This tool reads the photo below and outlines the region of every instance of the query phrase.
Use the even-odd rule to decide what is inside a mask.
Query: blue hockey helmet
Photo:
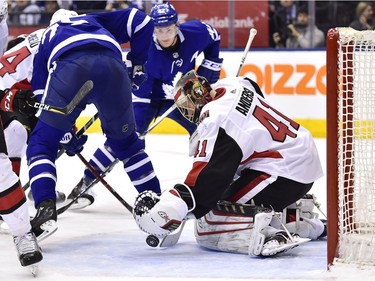
[[[167,2],[165,3],[157,4],[153,6],[151,10],[150,15],[154,22],[156,28],[157,27],[161,27],[168,26],[174,24],[176,24],[178,20],[178,15],[175,9],[172,4],[171,4]]]

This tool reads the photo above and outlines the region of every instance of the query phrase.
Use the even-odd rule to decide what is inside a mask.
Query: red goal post
[[[328,217],[327,256],[328,267],[334,263],[345,263],[375,266],[375,31],[357,31],[351,28],[335,28],[329,30],[327,34],[327,153],[327,213]]]

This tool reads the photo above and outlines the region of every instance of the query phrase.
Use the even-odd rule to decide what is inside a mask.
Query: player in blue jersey
[[[204,76],[210,83],[215,83],[219,78],[223,59],[219,58],[220,44],[220,34],[211,26],[203,22],[197,20],[179,24],[178,21],[178,15],[174,7],[169,3],[155,4],[150,13],[155,25],[153,37],[153,43],[150,48],[148,54],[148,60],[146,66],[146,71],[148,78],[138,89],[133,90],[133,102],[137,131],[142,135],[147,129],[151,122],[170,108],[173,104],[173,89],[177,80],[185,73],[195,68],[196,64],[196,58],[203,52],[204,58],[197,71],[200,76]],[[112,154],[100,148],[95,152],[94,157],[90,162],[101,172],[113,162],[116,157]],[[178,110],[175,110],[168,116],[186,129],[190,135],[195,131],[196,125],[189,122],[182,116]],[[72,199],[91,182],[96,178],[90,171],[86,169],[84,178],[79,183],[68,197],[68,199]],[[85,195],[81,202],[76,204],[75,208],[85,207],[94,201],[94,192]],[[87,197],[87,202],[82,201]]]
[[[26,154],[28,163],[31,188],[37,210],[36,214],[31,222],[33,229],[39,240],[43,239],[54,232],[57,228],[57,217],[55,200],[56,172],[55,162],[60,141],[64,134],[71,129],[75,121],[87,104],[94,104],[98,110],[102,128],[106,136],[105,146],[114,155],[123,162],[125,170],[134,169],[132,178],[145,179],[142,186],[135,186],[139,192],[149,188],[156,192],[160,192],[159,182],[154,173],[152,164],[148,156],[144,151],[144,142],[138,138],[131,99],[131,85],[126,68],[122,60],[122,52],[120,44],[130,42],[131,48],[128,56],[134,65],[143,65],[147,59],[147,51],[150,45],[154,25],[150,17],[136,9],[125,9],[116,11],[95,13],[64,18],[50,25],[44,32],[40,43],[38,52],[35,56],[32,81],[32,87],[35,94],[44,103],[64,108],[74,97],[83,84],[89,80],[93,81],[94,87],[75,108],[72,113],[64,115],[48,111],[39,110],[36,115],[40,118],[31,134]]]

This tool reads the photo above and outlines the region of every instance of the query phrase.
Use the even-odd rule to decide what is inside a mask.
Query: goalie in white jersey
[[[292,247],[284,247],[288,243],[288,233],[283,233],[270,226],[273,212],[263,212],[255,216],[257,207],[254,207],[254,214],[250,217],[240,213],[234,215],[217,211],[217,202],[221,200],[229,201],[234,207],[239,204],[261,206],[280,213],[285,208],[300,199],[309,192],[314,182],[323,175],[317,149],[309,131],[277,110],[266,101],[258,85],[253,81],[245,77],[228,78],[220,80],[211,87],[205,78],[198,76],[193,69],[184,75],[177,84],[175,90],[175,102],[180,111],[189,121],[199,124],[193,166],[184,183],[175,185],[172,189],[163,192],[161,196],[148,192],[139,195],[135,203],[134,214],[138,226],[145,232],[160,237],[170,234],[186,218],[197,218],[196,235],[199,245],[218,250],[267,256],[276,254]],[[312,227],[306,226],[304,236],[314,238],[318,237],[323,231],[323,224]],[[237,234],[245,230],[247,236]]]

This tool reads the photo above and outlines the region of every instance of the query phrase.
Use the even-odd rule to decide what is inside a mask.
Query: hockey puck
[[[159,243],[159,239],[157,237],[153,235],[149,235],[146,239],[146,243],[151,247],[157,247]]]

